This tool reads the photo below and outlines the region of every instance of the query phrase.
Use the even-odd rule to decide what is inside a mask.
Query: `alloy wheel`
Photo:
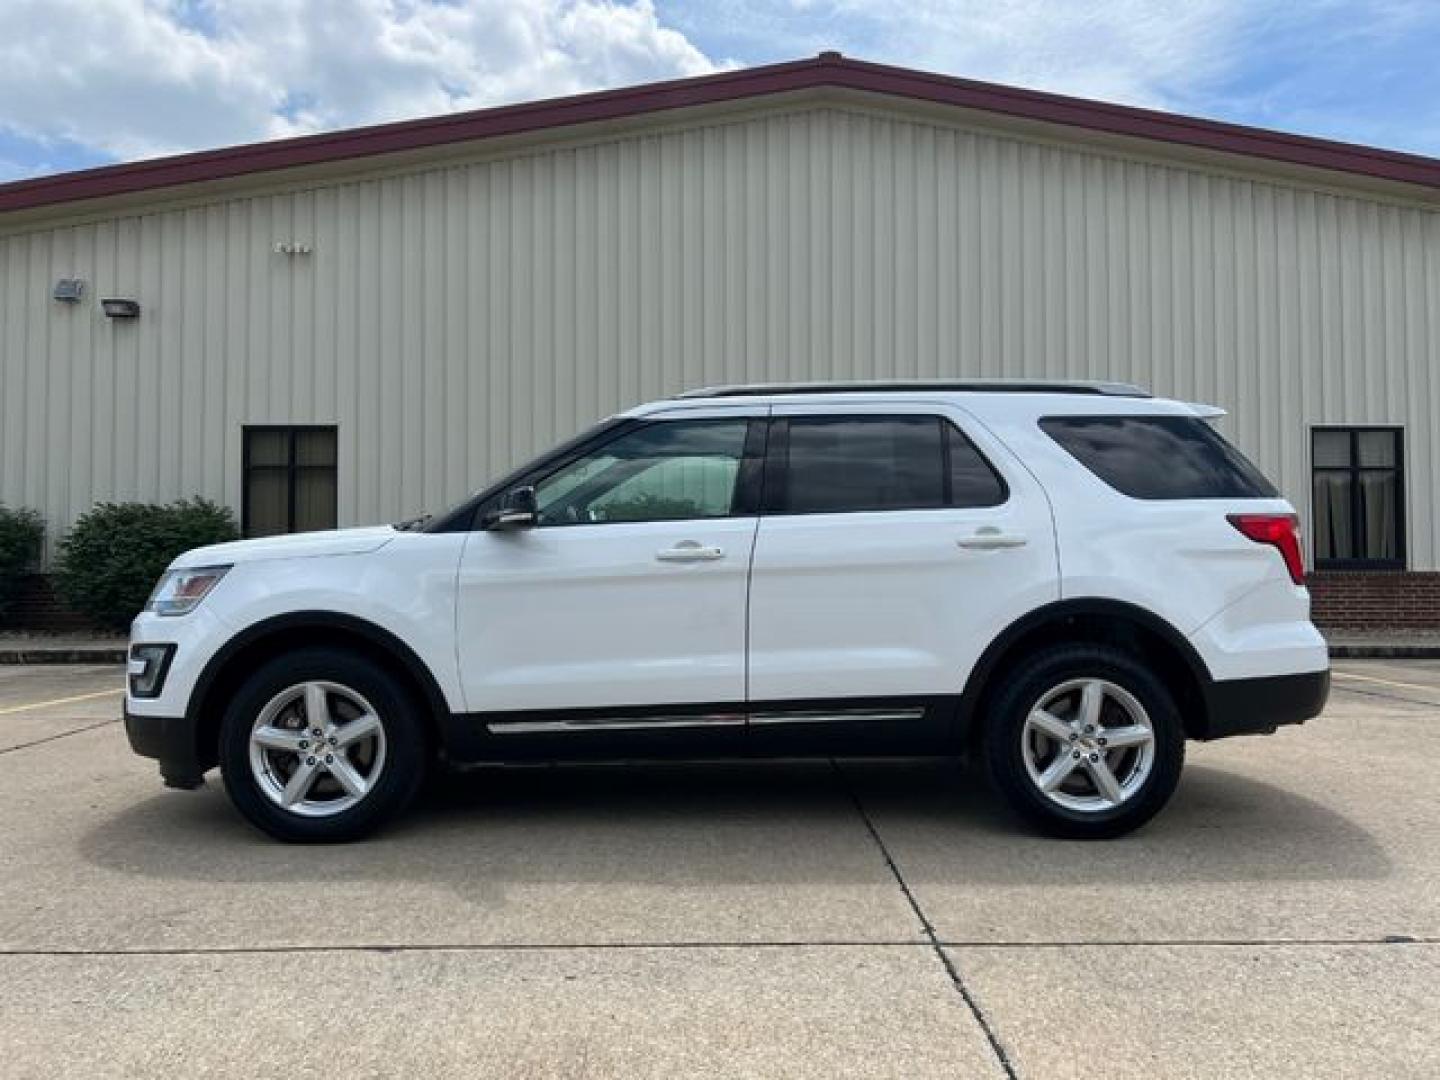
[[[1088,678],[1065,681],[1042,694],[1028,713],[1021,734],[1023,759],[1029,779],[1046,799],[1072,812],[1103,813],[1125,804],[1142,789],[1155,762],[1155,731],[1148,713],[1135,696],[1117,684],[1103,679]]]
[[[289,687],[274,696],[260,711],[252,727],[249,742],[249,765],[259,789],[272,803],[291,813],[308,817],[330,817],[351,809],[372,790],[385,769],[387,746],[384,726],[371,704],[355,690],[331,681],[307,681]]]

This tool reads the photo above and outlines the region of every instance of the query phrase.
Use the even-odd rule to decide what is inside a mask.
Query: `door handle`
[[[960,538],[957,542],[960,547],[973,550],[990,550],[1019,547],[1025,545],[1027,540],[1023,533],[1004,532],[992,525],[977,529],[972,535]]]
[[[667,562],[689,562],[712,561],[723,558],[725,553],[723,549],[717,546],[706,546],[694,541],[683,541],[670,548],[658,551],[655,556],[657,560]]]

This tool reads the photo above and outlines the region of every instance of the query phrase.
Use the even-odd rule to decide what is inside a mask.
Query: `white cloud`
[[[1178,86],[1196,84],[1215,74],[1225,63],[1228,45],[1235,37],[1248,5],[1236,0],[1115,0],[1104,4],[1058,3],[1041,0],[969,0],[949,3],[923,0],[917,5],[907,5],[903,21],[895,20],[896,8],[882,9],[893,26],[896,45],[926,66],[968,76],[1127,103],[1163,106],[1169,102]]]
[[[737,56],[752,64],[800,57],[833,47],[855,57],[1095,98],[1416,146],[1435,142],[1395,100],[1387,70],[1415,73],[1426,35],[1438,27],[1434,0],[1061,0],[0,0],[6,23],[0,46],[0,168],[0,178],[48,170],[33,158],[62,163],[99,156],[127,159],[711,72]],[[1424,89],[1426,75],[1404,85]]]
[[[848,55],[961,76],[1160,108],[1173,105],[1232,63],[1245,28],[1264,16],[1266,0],[868,0],[672,0],[661,8],[666,17],[692,36],[735,54],[772,57],[806,55],[825,48],[839,48]]]
[[[899,0],[657,0],[662,18],[716,54],[744,56],[748,61],[789,58],[837,48],[851,56],[960,76],[1173,111],[1433,149],[1436,141],[1419,126],[1409,102],[1434,99],[1431,55],[1440,30],[1440,3],[1432,0]]]
[[[716,66],[679,33],[662,26],[648,0],[90,0],[6,0],[6,33],[0,43],[0,127],[32,140],[68,140],[124,159],[463,109],[706,72]]]

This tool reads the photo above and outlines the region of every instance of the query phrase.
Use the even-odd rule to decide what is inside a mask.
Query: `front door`
[[[527,483],[534,485],[539,518],[535,527],[471,533],[462,555],[458,593],[458,661],[468,709],[491,735],[655,731],[720,726],[743,732],[747,574],[757,521],[749,477],[759,478],[759,446],[748,417],[718,409],[708,414],[646,419]]]

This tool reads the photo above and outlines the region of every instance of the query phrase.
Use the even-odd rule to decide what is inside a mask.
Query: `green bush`
[[[9,509],[0,504],[0,614],[4,613],[16,593],[20,579],[35,568],[40,552],[44,531],[43,519],[36,511],[28,509]]]
[[[200,498],[163,505],[135,503],[100,503],[79,518],[61,545],[56,576],[60,594],[71,608],[104,626],[123,629],[143,607],[158,578],[176,556],[195,547],[237,539],[238,531],[230,509]]]

